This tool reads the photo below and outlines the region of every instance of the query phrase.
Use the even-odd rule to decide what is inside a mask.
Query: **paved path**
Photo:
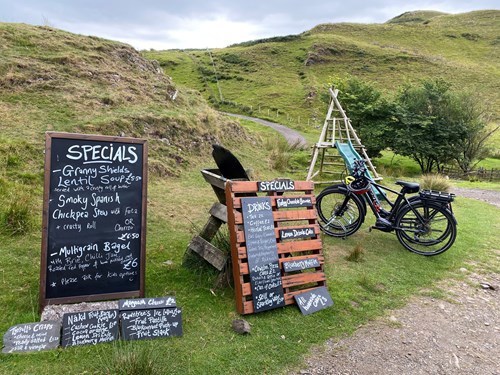
[[[306,147],[307,143],[305,139],[301,134],[296,131],[289,128],[283,125],[257,118],[242,115],[223,112],[224,114],[235,117],[255,122],[272,128],[281,133],[287,140],[290,145],[298,144],[302,147]]]

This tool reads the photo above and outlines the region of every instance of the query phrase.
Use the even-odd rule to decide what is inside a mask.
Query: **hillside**
[[[414,81],[424,78],[441,77],[452,82],[455,88],[474,92],[486,103],[498,118],[500,105],[499,85],[500,79],[500,11],[487,10],[453,15],[428,11],[406,13],[383,24],[323,24],[301,34],[247,42],[208,52],[204,50],[176,50],[143,52],[146,57],[158,61],[160,65],[176,82],[201,91],[205,97],[215,103],[222,98],[234,111],[251,112],[262,117],[273,117],[292,126],[308,130],[308,124],[322,125],[325,109],[324,97],[330,77],[351,74],[375,83],[378,87],[392,92],[406,80]]]
[[[201,150],[208,151],[212,142],[237,138],[242,131],[235,123],[220,116],[210,108],[197,92],[178,89],[170,78],[165,75],[158,65],[145,59],[135,50],[128,45],[95,37],[77,35],[47,27],[38,27],[21,24],[8,24],[2,23],[0,29],[0,160],[4,161],[14,157],[26,162],[22,173],[40,171],[40,153],[43,148],[44,132],[48,130],[142,137],[148,138],[150,142],[150,167],[152,172],[161,175],[177,174],[179,165],[185,163],[191,154],[200,154]],[[29,163],[29,159],[38,160],[37,164]],[[7,168],[3,173],[11,173]],[[2,169],[7,164],[2,162]]]

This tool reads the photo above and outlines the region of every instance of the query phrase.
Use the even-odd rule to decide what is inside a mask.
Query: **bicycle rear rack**
[[[431,200],[435,200],[443,202],[451,202],[455,199],[455,194],[451,193],[442,192],[429,190],[423,190],[419,192],[420,197],[423,199]]]

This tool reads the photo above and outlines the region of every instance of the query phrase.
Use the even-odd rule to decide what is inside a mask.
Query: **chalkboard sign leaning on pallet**
[[[48,132],[46,136],[44,193],[40,290],[40,307],[50,304],[78,302],[144,296],[146,215],[147,173],[147,144],[145,140],[132,138]]]

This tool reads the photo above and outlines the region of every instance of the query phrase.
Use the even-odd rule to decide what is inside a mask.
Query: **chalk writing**
[[[255,312],[263,311],[285,305],[280,269],[279,265],[271,202],[269,197],[251,197],[242,199],[242,206],[244,221],[244,228],[249,270],[250,268],[250,281],[252,288],[252,295]]]
[[[46,259],[44,298],[50,299],[89,295],[97,296],[101,294],[122,293],[139,290],[141,279],[140,275],[144,228],[142,224],[144,197],[143,165],[145,156],[143,143],[121,142],[115,138],[111,141],[107,141],[108,137],[93,137],[87,136],[83,139],[66,138],[59,132],[50,138],[50,154],[46,177],[49,181],[49,190],[46,194],[48,205],[46,218],[47,236],[43,245]]]
[[[30,352],[54,349],[58,347],[60,342],[60,335],[61,325],[59,322],[51,321],[44,321],[46,322],[22,324],[16,325],[10,328],[3,337],[3,345],[4,343],[3,353]]]

